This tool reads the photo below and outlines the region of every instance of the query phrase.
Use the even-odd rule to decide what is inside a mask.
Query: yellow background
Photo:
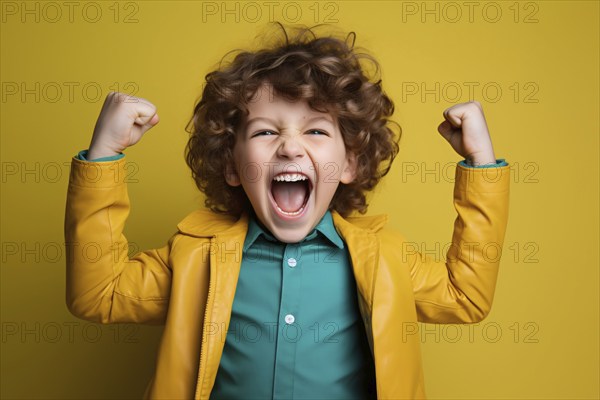
[[[452,206],[452,165],[461,159],[435,130],[446,107],[469,100],[468,84],[475,87],[473,99],[482,102],[498,159],[505,158],[513,167],[510,218],[492,314],[477,327],[421,327],[428,330],[422,337],[427,392],[430,398],[459,399],[599,398],[598,153],[599,119],[599,5],[598,1],[476,2],[471,19],[465,2],[344,1],[346,2],[274,2],[273,19],[286,23],[332,22],[341,29],[357,31],[357,45],[371,50],[383,67],[383,86],[396,103],[395,119],[402,125],[401,152],[392,171],[373,196],[369,214],[389,213],[390,225],[430,252],[450,241],[455,212]],[[115,88],[153,101],[162,120],[139,144],[125,151],[131,165],[130,196],[133,207],[124,233],[140,250],[162,246],[179,220],[202,203],[182,157],[187,134],[184,130],[205,76],[229,49],[254,46],[253,39],[270,21],[268,5],[193,1],[77,2],[71,16],[63,2],[1,2],[2,6],[1,51],[2,264],[1,269],[1,398],[139,398],[152,374],[161,327],[98,326],[73,318],[66,309],[63,234],[64,209],[70,158],[87,147],[105,95]],[[423,84],[430,93],[423,98],[406,90]]]

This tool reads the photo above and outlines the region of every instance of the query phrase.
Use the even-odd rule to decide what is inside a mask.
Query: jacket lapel
[[[177,225],[181,232],[191,236],[210,238],[209,258],[210,262],[210,275],[208,296],[202,338],[202,349],[199,369],[200,373],[195,398],[208,398],[215,380],[226,339],[226,335],[229,325],[232,306],[236,290],[242,259],[242,249],[248,226],[248,214],[244,212],[238,220],[229,216],[217,214],[207,210],[197,210],[189,215]]]
[[[379,242],[375,234],[387,221],[387,215],[382,215],[367,217],[357,217],[345,219],[333,210],[332,214],[335,226],[339,233],[347,244],[351,259],[353,270],[359,293],[366,305],[370,316],[372,309],[374,291],[373,291],[379,257]]]
[[[363,321],[371,353],[375,357],[372,323],[374,289],[379,261],[379,255],[380,243],[375,233],[387,222],[387,215],[380,215],[371,217],[343,218],[334,210],[332,214],[335,226],[347,245],[358,291],[358,305]]]

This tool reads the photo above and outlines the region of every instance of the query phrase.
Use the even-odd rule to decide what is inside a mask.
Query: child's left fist
[[[492,164],[496,162],[491,140],[487,127],[481,104],[477,101],[470,101],[472,102],[461,103],[446,109],[443,114],[445,119],[438,127],[439,132],[450,144],[457,153],[465,158],[468,164],[473,165]]]

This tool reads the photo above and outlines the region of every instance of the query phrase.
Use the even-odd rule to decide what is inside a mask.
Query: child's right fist
[[[144,99],[117,92],[110,92],[106,98],[96,124],[87,156],[89,160],[101,157],[117,155],[126,148],[135,144],[140,140],[143,134],[158,123],[159,117],[153,104]]]

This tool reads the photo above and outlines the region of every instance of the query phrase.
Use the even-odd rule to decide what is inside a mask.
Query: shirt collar
[[[325,214],[314,229],[303,239],[299,242],[301,243],[315,238],[318,232],[325,236],[329,241],[340,249],[344,249],[344,243],[341,237],[337,232],[334,225],[331,212],[328,209]],[[258,219],[253,211],[249,213],[248,228],[243,248],[243,252],[246,252],[249,247],[253,244],[260,235],[262,235],[268,240],[274,242],[279,242]]]

